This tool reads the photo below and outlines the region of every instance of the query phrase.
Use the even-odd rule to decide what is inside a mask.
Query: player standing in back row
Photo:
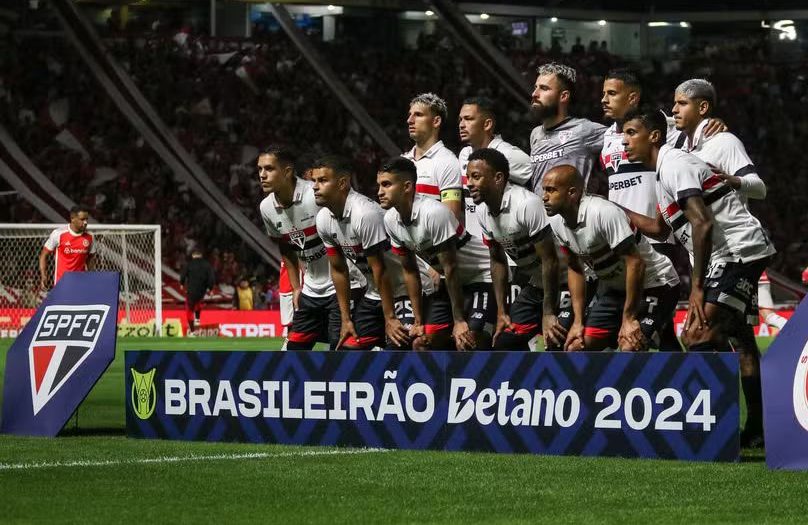
[[[440,201],[448,207],[461,224],[465,222],[465,215],[462,191],[461,172],[460,164],[456,156],[446,147],[440,139],[441,126],[447,121],[448,110],[445,101],[433,93],[424,93],[411,100],[407,121],[409,136],[415,143],[412,149],[406,152],[402,156],[414,162],[418,173],[416,192],[429,198]]]
[[[530,186],[536,194],[541,195],[541,186],[543,175],[556,165],[573,165],[588,183],[597,158],[602,149],[605,126],[586,119],[577,118],[569,116],[569,107],[575,94],[576,71],[571,67],[555,63],[549,63],[539,67],[534,90],[532,94],[531,115],[540,124],[533,129],[530,136],[532,172]]]
[[[81,206],[73,206],[70,211],[70,219],[67,226],[58,228],[52,231],[45,243],[39,256],[40,285],[42,290],[47,290],[51,288],[47,268],[49,255],[55,254],[53,285],[67,272],[74,271],[82,272],[90,269],[96,250],[93,235],[87,231],[89,213],[87,209]]]
[[[759,175],[743,144],[733,133],[725,132],[710,136],[704,132],[716,103],[716,93],[712,83],[702,79],[690,79],[680,84],[675,91],[672,112],[677,129],[682,132],[681,148],[699,158],[709,165],[719,177],[735,190],[744,203],[749,199],[764,199],[767,191],[766,185]],[[732,339],[733,346],[740,352],[740,368],[742,385],[747,404],[747,423],[742,436],[742,446],[762,443],[763,430],[762,419],[762,398],[760,368],[760,355],[753,329],[759,322],[758,304],[771,308],[765,322],[773,321],[782,327],[786,320],[775,313],[768,288],[769,284],[764,272],[757,284],[758,294],[751,302],[745,323],[736,323]],[[760,292],[762,288],[766,299],[761,299]]]

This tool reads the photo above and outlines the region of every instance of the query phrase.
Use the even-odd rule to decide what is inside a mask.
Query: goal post
[[[119,323],[150,324],[154,329],[154,334],[159,335],[162,327],[162,292],[161,231],[159,225],[88,224],[88,231],[93,234],[96,247],[93,269],[97,271],[120,271]],[[46,295],[39,288],[39,255],[50,233],[67,224],[22,224],[0,223],[0,337],[15,337]],[[49,257],[49,274],[54,274],[54,257]]]

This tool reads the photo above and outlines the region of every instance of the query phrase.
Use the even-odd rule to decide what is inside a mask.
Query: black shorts
[[[542,332],[542,325],[544,290],[532,285],[528,284],[522,287],[521,291],[514,301],[510,308],[510,316],[513,334],[532,337]],[[557,309],[559,322],[565,329],[569,329],[573,320],[570,295],[567,290],[561,290],[559,297],[559,304]]]
[[[352,313],[352,319],[358,338],[349,337],[344,343],[345,346],[356,348],[371,348],[375,346],[383,346],[385,339],[385,324],[381,301],[364,297],[358,301]]]
[[[625,292],[618,290],[607,290],[598,292],[586,311],[585,318],[585,335],[592,338],[601,339],[607,339],[610,347],[617,348],[617,337],[622,324],[622,318],[625,301]],[[679,285],[671,286],[663,286],[646,289],[643,293],[643,301],[638,314],[639,324],[644,335],[651,344],[659,345],[659,331],[672,320],[677,305],[679,294]]]
[[[299,300],[299,307],[294,313],[291,325],[288,332],[287,339],[292,342],[309,344],[313,347],[316,342],[322,342],[329,343],[333,349],[339,341],[341,329],[341,317],[336,293],[325,297],[313,297],[301,294]],[[362,289],[351,289],[353,305],[362,293]]]
[[[704,301],[727,308],[748,324],[757,325],[759,317],[758,304],[758,282],[770,259],[767,257],[750,263],[736,262],[719,262],[712,264],[708,270],[704,288]]]
[[[493,287],[491,283],[473,283],[462,287],[464,302],[464,312],[466,321],[471,331],[480,332],[487,331],[493,334],[493,327],[496,320],[496,300],[493,293]],[[432,334],[452,329],[453,319],[451,302],[444,283],[441,283],[439,290],[432,295],[430,308],[425,320],[425,333]]]
[[[386,347],[386,337],[384,315],[381,301],[363,297],[357,304],[352,313],[352,320],[359,339],[349,338],[344,344],[349,347],[359,348]],[[394,298],[394,311],[397,318],[405,327],[409,328],[413,326],[415,320],[411,302],[409,298],[405,296]],[[425,295],[420,302],[425,315],[430,310],[430,298]],[[388,347],[397,350],[408,350],[408,348],[400,348]]]

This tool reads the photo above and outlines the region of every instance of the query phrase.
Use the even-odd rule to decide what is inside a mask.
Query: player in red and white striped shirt
[[[89,214],[86,208],[79,206],[73,206],[70,211],[70,221],[67,226],[58,228],[52,231],[41,251],[39,256],[40,282],[42,290],[48,290],[50,281],[47,270],[47,259],[51,254],[55,254],[55,268],[53,280],[54,286],[66,272],[76,271],[80,272],[86,271],[91,264],[96,251],[93,235],[87,231]]]

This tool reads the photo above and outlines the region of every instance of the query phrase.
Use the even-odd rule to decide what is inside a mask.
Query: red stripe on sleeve
[[[405,255],[408,253],[408,249],[404,247],[391,246],[391,250],[393,254],[398,255],[400,256]]]
[[[723,179],[715,175],[707,179],[702,183],[702,188],[705,190],[709,189],[721,183]]]

